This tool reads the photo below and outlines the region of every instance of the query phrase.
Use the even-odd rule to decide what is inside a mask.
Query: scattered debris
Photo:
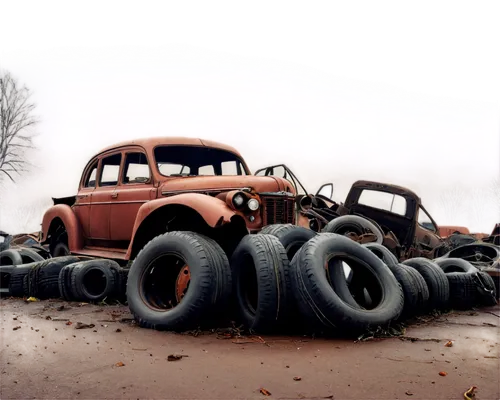
[[[258,336],[251,336],[249,337],[243,337],[232,340],[232,343],[238,344],[257,343],[262,343],[268,345],[264,339],[262,337]]]
[[[115,331],[115,332],[119,332],[118,333],[123,331],[119,328],[118,327]]]
[[[270,396],[271,394],[268,390],[264,388],[260,388],[260,393],[266,396]]]
[[[17,330],[21,328],[21,326],[17,326],[13,328],[13,330]]]
[[[25,300],[27,302],[35,302],[40,301],[36,298],[34,297],[30,297]]]
[[[46,320],[50,320],[53,319],[49,316],[46,316],[45,318]]]
[[[292,380],[297,381],[301,381],[302,378],[300,376],[296,376],[292,378],[294,379]]]
[[[184,357],[189,357],[186,355],[178,355],[170,354],[172,355],[168,355],[167,360],[170,361],[176,361],[180,360]]]
[[[413,337],[403,336],[398,338],[401,340],[406,341],[416,342],[418,341],[429,342],[436,342],[438,343],[442,341],[442,339],[432,338],[421,338]]]
[[[445,347],[452,347],[453,345],[453,341],[448,341],[445,345]]]
[[[57,311],[62,311],[66,308],[64,307],[66,306],[62,305],[58,307],[57,306]]]
[[[471,386],[464,394],[464,399],[467,400],[471,400],[475,397],[475,393],[474,393],[477,388],[476,386]]]
[[[69,325],[67,326],[72,325],[72,322],[68,320],[66,323],[66,325]]]
[[[75,329],[79,329],[92,328],[96,325],[92,324],[85,324],[81,322],[77,322],[75,328]]]
[[[443,376],[447,376],[447,372],[443,371],[442,371],[438,373],[440,374],[438,375]]]
[[[404,393],[408,396],[413,396],[413,393],[411,391],[407,391]]]
[[[120,367],[125,366],[125,364],[124,363],[120,361],[121,362],[117,362],[115,365],[115,366]]]

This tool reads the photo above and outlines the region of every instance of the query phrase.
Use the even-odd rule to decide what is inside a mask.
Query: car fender
[[[60,218],[65,227],[68,237],[68,246],[71,252],[83,248],[83,237],[80,224],[72,208],[66,204],[56,204],[58,205],[51,206],[44,214],[42,222],[42,235],[41,242],[44,243],[47,241],[49,230],[52,223],[55,218]]]
[[[231,222],[231,218],[237,214],[234,210],[229,207],[226,202],[218,198],[212,197],[208,195],[196,193],[186,193],[153,200],[144,204],[139,208],[134,225],[132,236],[132,240],[127,254],[130,255],[137,232],[144,221],[151,213],[163,207],[173,205],[179,205],[188,207],[197,212],[205,221],[210,227],[214,228]]]

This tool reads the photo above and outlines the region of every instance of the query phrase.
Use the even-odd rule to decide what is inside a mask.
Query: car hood
[[[221,192],[233,190],[237,189],[250,188],[256,193],[269,192],[278,192],[283,191],[295,194],[295,190],[290,182],[282,178],[276,177],[246,176],[198,176],[194,177],[179,177],[167,179],[161,183],[160,189],[160,193],[181,192],[212,191]]]

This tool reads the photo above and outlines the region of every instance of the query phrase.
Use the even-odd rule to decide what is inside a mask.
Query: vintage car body
[[[125,260],[132,260],[144,245],[155,236],[170,230],[190,230],[205,234],[217,240],[226,251],[231,252],[235,245],[245,234],[258,232],[265,225],[275,223],[295,223],[294,202],[296,193],[288,180],[277,177],[258,177],[251,175],[247,165],[237,150],[227,145],[202,139],[178,137],[141,139],[120,143],[104,149],[91,158],[83,171],[76,196],[54,199],[54,205],[44,213],[40,240],[42,244],[48,244],[52,255],[75,254]]]
[[[414,192],[406,188],[392,184],[363,180],[354,182],[344,202],[339,204],[332,200],[333,184],[329,183],[322,185],[315,195],[309,194],[292,171],[284,164],[278,164],[256,170],[255,174],[262,176],[275,176],[289,179],[298,194],[296,198],[297,216],[297,225],[309,228],[315,231],[320,232],[328,222],[342,215],[359,215],[369,220],[379,226],[384,234],[383,244],[387,247],[397,256],[400,261],[413,257],[420,257],[433,258],[438,255],[443,243],[438,226],[434,220],[425,209],[419,196]]]

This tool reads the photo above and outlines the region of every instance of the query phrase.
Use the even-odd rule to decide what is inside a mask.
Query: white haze
[[[335,184],[334,198],[341,202],[356,179],[377,180],[406,186],[417,192],[438,224],[466,225],[473,231],[490,232],[496,222],[500,222],[500,31],[498,2],[400,2],[164,2],[88,1],[84,3],[2,1],[0,67],[9,71],[32,90],[41,121],[36,142],[38,149],[29,156],[34,168],[14,185],[4,179],[0,187],[0,229],[14,233],[39,230],[44,210],[51,205],[51,198],[74,194],[85,162],[103,147],[118,141],[140,137],[175,135],[206,138],[231,144],[241,152],[253,170],[274,163],[287,163],[311,193],[328,180]]]

